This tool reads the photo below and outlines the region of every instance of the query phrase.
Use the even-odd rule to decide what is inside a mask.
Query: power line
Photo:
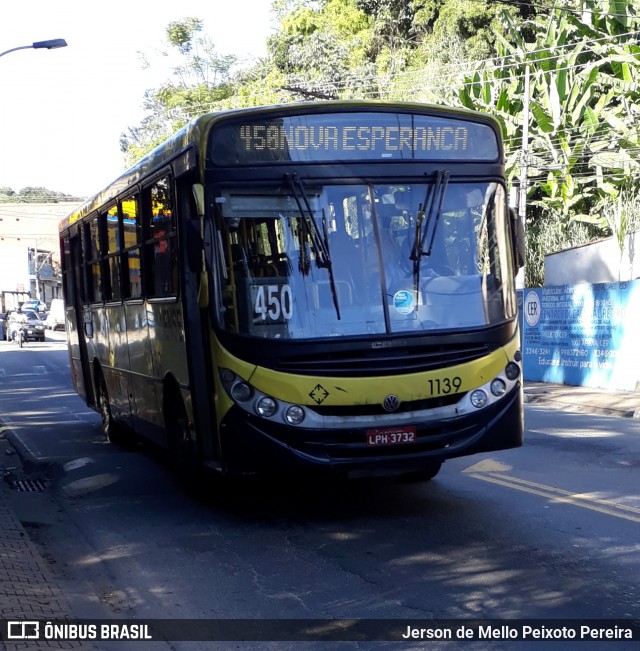
[[[581,16],[586,13],[596,14],[595,10],[584,8],[586,9],[576,9],[565,6],[560,6],[556,4],[552,6],[545,5],[527,0],[518,0],[517,2],[509,0],[492,0],[495,2],[518,8],[517,7],[520,5],[539,8],[549,11],[549,13],[556,12],[563,12]],[[608,17],[634,18],[633,14],[627,14],[611,13],[607,12],[606,14],[600,14]]]
[[[447,80],[455,76],[462,74],[460,69],[474,71],[489,66],[495,71],[501,71],[533,64],[546,62],[560,58],[562,54],[550,54],[549,56],[537,58],[531,55],[546,53],[552,48],[545,47],[539,49],[476,61],[470,61],[447,65],[451,72],[445,72],[438,75],[429,74],[430,79],[438,79]],[[611,35],[597,39],[586,39],[552,47],[556,51],[561,50],[574,49],[581,43],[594,45],[613,41],[628,36],[640,36],[640,29],[619,35]],[[426,74],[424,70],[412,70],[395,73],[381,74],[377,73],[358,77],[359,82],[377,81],[385,78],[396,80],[403,77],[416,77],[421,78]],[[349,85],[353,80],[343,80],[339,82],[324,82],[319,84],[313,81],[303,82],[299,81],[295,82],[298,87],[320,89],[332,89],[339,90]],[[592,47],[581,50],[579,54],[600,54]],[[630,42],[626,42],[622,45],[636,45],[639,41],[635,39]],[[514,62],[507,63],[510,59]],[[588,63],[577,65],[587,65]]]
[[[414,87],[404,88],[404,92],[427,91],[439,91],[441,87],[433,82],[440,82],[449,86],[452,78],[471,74],[489,66],[494,75],[510,69],[521,67],[526,64],[533,65],[555,60],[563,56],[562,50],[575,49],[579,43],[573,42],[564,45],[554,47],[554,53],[544,57],[535,57],[534,55],[548,52],[550,48],[546,47],[524,53],[519,53],[477,61],[471,61],[447,65],[444,73],[436,74],[429,70],[414,70],[384,74],[377,73],[357,77],[358,84],[398,83],[403,79],[410,83],[421,83],[419,88]],[[295,86],[295,91],[328,93],[348,90],[353,84],[354,79],[347,79],[335,82],[325,81],[321,82],[305,81],[293,78],[288,83]],[[220,110],[222,102],[202,103],[197,107],[178,112],[174,109],[165,109],[158,117],[187,120],[206,112]],[[621,34],[610,35],[597,39],[586,39],[581,42],[592,45],[580,51],[579,55],[600,54],[594,47],[595,45],[615,41],[623,37],[640,35],[640,29]],[[366,97],[381,97],[398,92],[397,88],[389,90],[377,88],[366,91],[361,91],[358,95]],[[593,59],[583,63],[570,65],[548,71],[538,69],[536,74],[545,74],[589,66],[593,64]],[[523,78],[525,74],[512,76],[507,79],[485,79],[480,82],[493,84]],[[639,41],[635,39],[622,45],[636,45]],[[429,77],[430,85],[424,86],[425,75]],[[466,87],[477,82],[472,80],[465,83]],[[603,64],[607,64],[606,57],[602,57]]]
[[[426,93],[430,92],[436,94],[444,90],[450,90],[450,85],[429,83],[428,86],[416,79],[413,86],[386,88],[375,88],[354,90],[353,97],[368,98],[377,98],[381,99],[385,97],[396,96],[400,93]],[[222,109],[219,103],[201,104],[195,109],[184,111],[179,115],[174,109],[167,109],[162,115],[176,119],[189,120],[203,113]],[[490,84],[494,89],[505,83],[511,83],[515,80],[524,78],[524,74],[501,79],[496,77],[479,81],[470,80],[458,83],[458,87],[474,87],[477,83],[484,84]],[[573,70],[579,70],[594,65],[594,61],[588,61],[581,64],[576,64],[560,67],[550,71],[534,71],[534,75],[554,73]],[[315,88],[314,92],[336,90],[348,90],[350,81],[343,81],[340,85],[322,84],[308,84],[308,89]],[[429,74],[422,72],[413,74],[424,76]],[[448,79],[450,76],[442,76],[441,79]],[[601,65],[608,63],[604,58]],[[372,77],[368,80],[381,81]],[[434,76],[429,76],[429,80],[433,80]]]

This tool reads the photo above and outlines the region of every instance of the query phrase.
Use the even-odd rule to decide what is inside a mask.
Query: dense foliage
[[[469,0],[273,0],[273,10],[280,28],[268,41],[268,57],[250,67],[238,67],[235,59],[218,53],[197,18],[187,18],[167,26],[167,47],[181,58],[170,81],[146,93],[147,118],[122,137],[121,145],[130,163],[199,113],[227,108],[324,98],[366,98],[446,103],[494,113],[503,122],[507,148],[509,179],[517,186],[526,182],[528,247],[527,285],[541,285],[543,254],[613,233],[621,241],[620,233],[640,225],[640,45],[640,21],[638,0],[539,0],[532,2]],[[529,77],[528,139],[523,143],[525,76]]]

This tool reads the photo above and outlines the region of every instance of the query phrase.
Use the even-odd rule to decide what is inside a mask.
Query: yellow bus
[[[86,403],[101,414],[105,435],[113,441],[140,436],[166,448],[182,468],[208,468],[223,476],[320,470],[347,477],[393,475],[430,480],[448,458],[520,446],[523,440],[522,376],[514,275],[522,264],[522,236],[515,213],[508,208],[500,124],[488,116],[457,109],[409,103],[313,102],[212,113],[198,117],[61,222],[60,231],[68,339],[74,386]]]

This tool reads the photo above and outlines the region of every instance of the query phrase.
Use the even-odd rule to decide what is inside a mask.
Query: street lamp
[[[13,48],[0,53],[0,57],[12,52],[23,49],[55,49],[65,47],[67,46],[67,42],[63,39],[51,39],[49,40],[34,42],[30,45],[26,45]]]

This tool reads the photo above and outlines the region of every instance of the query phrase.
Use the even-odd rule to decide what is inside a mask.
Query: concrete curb
[[[52,461],[38,457],[36,452],[31,450],[25,442],[8,427],[4,425],[4,431],[6,438],[14,449],[19,457],[24,471],[28,473],[36,471],[50,474],[55,471],[57,465]],[[0,426],[2,426],[2,421],[0,421]]]
[[[640,407],[635,407],[635,405],[615,406],[608,406],[584,400],[577,399],[577,396],[569,397],[553,395],[553,392],[547,392],[543,390],[532,390],[524,389],[524,403],[533,405],[546,406],[578,413],[637,419],[640,418]]]

